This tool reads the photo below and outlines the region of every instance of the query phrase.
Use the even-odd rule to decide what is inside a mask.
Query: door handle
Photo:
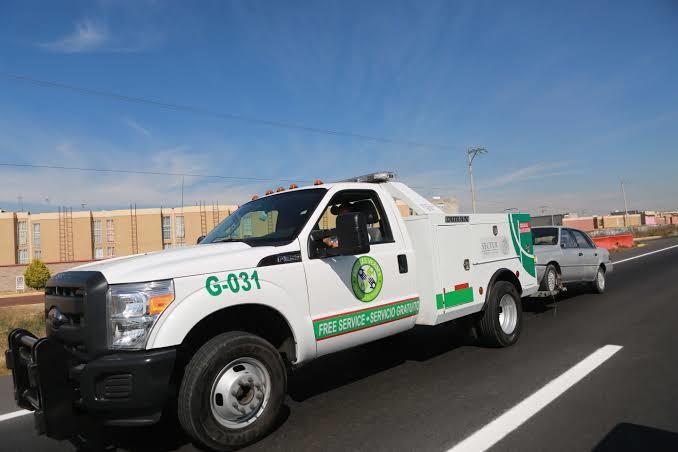
[[[408,268],[407,257],[405,254],[402,254],[397,256],[398,263],[399,269],[399,273],[403,274],[408,272]]]
[[[583,256],[583,254],[584,253],[580,252],[579,251],[578,256]]]

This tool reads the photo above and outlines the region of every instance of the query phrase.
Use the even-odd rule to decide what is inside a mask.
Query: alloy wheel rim
[[[597,275],[597,282],[598,286],[600,289],[604,289],[605,287],[605,278],[604,273],[603,271],[599,269]]]
[[[555,271],[551,270],[550,270],[547,276],[547,289],[550,291],[554,291],[556,288],[556,278]]]

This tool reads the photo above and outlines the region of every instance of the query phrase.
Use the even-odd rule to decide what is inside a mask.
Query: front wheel
[[[498,281],[492,288],[486,305],[479,322],[480,338],[482,342],[489,346],[500,347],[504,347],[512,345],[516,342],[520,334],[522,326],[522,306],[519,293],[514,285],[506,281]]]
[[[606,286],[606,277],[604,269],[601,267],[599,267],[596,274],[596,278],[592,284],[592,290],[596,293],[602,294],[605,290]]]
[[[185,431],[199,444],[213,450],[225,451],[239,448],[257,441],[272,430],[278,418],[286,391],[287,378],[285,366],[279,353],[269,342],[257,336],[242,332],[228,332],[215,337],[202,346],[187,365],[179,393],[178,412],[180,422]]]
[[[554,292],[560,285],[560,276],[554,264],[548,264],[544,272],[544,276],[541,281],[539,289],[548,292]]]

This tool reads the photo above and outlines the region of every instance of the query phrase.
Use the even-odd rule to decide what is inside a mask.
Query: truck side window
[[[330,232],[336,227],[336,218],[340,213],[361,212],[364,214],[367,221],[367,227],[371,245],[393,242],[393,238],[388,220],[384,212],[383,207],[376,192],[369,190],[346,190],[338,193],[332,198],[319,220],[315,226],[314,230],[324,230]]]

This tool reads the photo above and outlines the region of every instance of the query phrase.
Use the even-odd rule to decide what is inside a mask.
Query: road
[[[678,247],[618,264],[608,279],[607,292],[600,296],[573,289],[556,301],[526,301],[524,330],[518,344],[505,350],[477,347],[456,324],[425,327],[315,361],[292,374],[285,418],[273,433],[247,451],[296,450],[412,450],[447,451],[605,345],[619,345],[621,349],[521,425],[509,431],[490,448],[495,451],[648,450],[678,450],[678,337],[675,327],[678,313]],[[112,433],[120,450],[194,450],[173,424]],[[0,449],[22,451],[73,451],[72,445],[35,436],[32,429],[32,415],[0,421]],[[640,249],[613,254],[613,260],[620,260],[677,244],[676,239],[657,240]],[[0,414],[15,410],[11,403],[7,378],[0,380]]]

